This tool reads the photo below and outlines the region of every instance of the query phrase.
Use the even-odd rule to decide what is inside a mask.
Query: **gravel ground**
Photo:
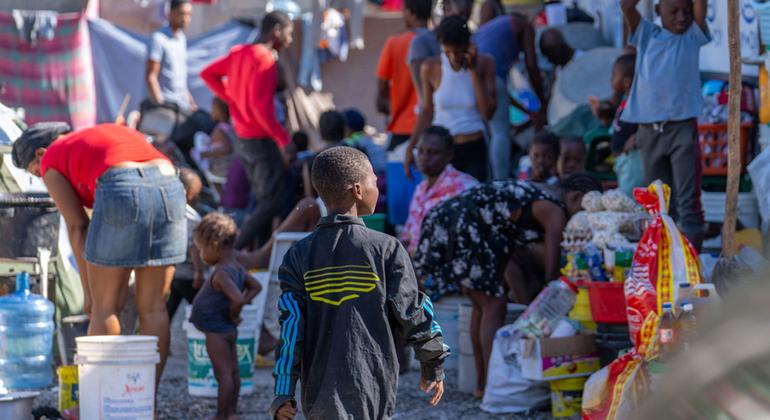
[[[426,395],[419,390],[419,372],[413,371],[404,375],[400,379],[395,419],[421,420],[426,419],[466,419],[470,420],[483,419],[521,419],[548,420],[552,419],[549,412],[538,412],[531,415],[521,416],[510,415],[504,416],[489,415],[479,408],[479,402],[475,401],[471,395],[459,392],[456,388],[455,371],[447,371],[449,379],[444,397],[438,407],[432,407],[428,404]],[[216,412],[216,398],[193,397],[188,394],[186,379],[186,338],[181,326],[181,317],[177,316],[172,324],[172,335],[171,356],[168,361],[160,387],[158,398],[158,411],[159,419],[204,419]],[[254,393],[239,399],[241,419],[269,419],[266,413],[272,400],[273,382],[271,369],[256,369]],[[41,394],[34,405],[57,407],[57,388],[55,388]],[[305,419],[300,414],[297,419]]]

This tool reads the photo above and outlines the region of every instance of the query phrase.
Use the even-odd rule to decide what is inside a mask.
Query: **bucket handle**
[[[77,365],[83,365],[87,364],[94,365],[129,365],[146,364],[153,361],[156,365],[160,362],[160,358],[159,354],[155,354],[153,360],[149,358],[141,360],[132,359],[110,360],[89,360],[88,356],[82,355],[74,355],[74,363]]]

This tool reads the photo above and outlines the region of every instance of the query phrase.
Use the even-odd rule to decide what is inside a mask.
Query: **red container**
[[[627,324],[626,304],[623,283],[615,282],[586,282],[589,292],[589,298],[593,320],[598,323],[613,324]]]

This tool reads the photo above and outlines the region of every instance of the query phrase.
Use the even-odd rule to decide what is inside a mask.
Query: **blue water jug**
[[[30,292],[28,273],[19,273],[16,277],[16,292],[0,297],[0,379],[6,389],[27,389],[47,387],[52,383],[53,375],[51,359],[54,328],[54,305],[44,297]]]

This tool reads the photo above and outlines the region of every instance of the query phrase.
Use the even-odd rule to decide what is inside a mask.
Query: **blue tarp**
[[[144,80],[146,61],[146,50],[149,37],[136,34],[122,29],[103,19],[88,20],[93,60],[97,102],[97,122],[114,121],[124,96],[129,93],[131,97],[127,112],[138,109],[140,103],[146,96],[146,89]],[[212,96],[198,75],[208,63],[226,54],[232,46],[242,43],[254,42],[258,34],[256,28],[232,21],[188,41],[188,86],[199,108],[209,110]]]

